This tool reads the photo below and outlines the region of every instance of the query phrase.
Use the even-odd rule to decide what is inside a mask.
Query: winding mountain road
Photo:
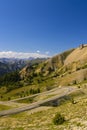
[[[79,89],[76,87],[62,87],[60,88],[56,88],[56,89],[45,92],[44,92],[46,95],[53,94],[53,93],[57,95],[56,96],[52,96],[52,97],[41,101],[35,102],[31,104],[19,107],[20,108],[15,108],[7,110],[1,111],[0,113],[0,117],[3,116],[5,116],[18,113],[29,110],[33,109],[45,104],[45,103],[52,102],[61,98]],[[14,101],[18,101],[16,100],[18,99],[14,100]],[[38,94],[41,95],[41,94],[42,93]]]

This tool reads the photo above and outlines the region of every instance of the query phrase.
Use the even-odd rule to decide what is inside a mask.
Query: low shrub
[[[57,113],[53,119],[53,123],[56,125],[59,125],[64,123],[65,121],[64,115],[63,117],[60,113]]]

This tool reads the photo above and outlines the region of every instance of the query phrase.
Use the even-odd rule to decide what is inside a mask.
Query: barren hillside
[[[83,63],[87,62],[87,45],[84,45],[82,48],[80,47],[77,48],[69,55],[68,56],[65,60],[64,64],[66,65],[72,63],[72,62],[76,62],[79,61]]]

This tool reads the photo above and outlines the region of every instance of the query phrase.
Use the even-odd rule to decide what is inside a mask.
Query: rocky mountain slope
[[[26,79],[33,78],[31,79],[38,77],[43,77],[42,80],[43,80],[45,76],[45,78],[52,77],[50,78],[54,77],[56,78],[58,85],[67,84],[73,84],[74,82],[78,82],[78,83],[82,81],[87,79],[87,45],[81,45],[80,47],[66,51],[51,58],[47,60],[46,61],[39,64],[34,64],[33,66],[29,65],[25,67],[20,71],[20,75],[22,79]],[[64,82],[63,84],[62,78],[65,82],[66,77],[68,77],[67,82],[67,83]],[[69,78],[70,76],[74,78]],[[59,84],[58,82],[59,80]]]
[[[21,89],[19,88],[24,88],[29,89],[26,91],[32,91],[30,90],[31,88],[36,89],[32,92],[35,92],[39,87],[40,91],[43,91],[51,89],[55,87],[69,85],[81,84],[83,82],[87,82],[87,46],[85,45],[83,45],[79,47],[74,49],[71,49],[55,56],[51,58],[45,59],[38,59],[28,62],[26,66],[18,72],[6,75],[0,77],[0,87],[6,86],[6,90],[5,93],[16,89],[19,89],[19,94],[15,94],[16,96],[21,94],[20,93]],[[14,69],[10,67],[14,66],[14,64],[6,65],[5,67],[5,63],[1,63],[1,65],[0,66],[2,71],[0,71],[1,75],[6,69],[6,72],[9,72],[9,68],[11,73],[11,70],[17,70],[17,68],[19,64],[15,64],[15,65]],[[16,78],[17,77],[19,78]],[[23,96],[23,93],[22,94]]]
[[[86,130],[87,126],[87,73],[87,45],[83,45],[79,47],[78,48],[69,50],[62,53],[46,60],[38,60],[30,62],[19,72],[12,73],[4,75],[5,76],[0,77],[0,111],[9,109],[9,111],[16,107],[18,109],[23,110],[23,107],[30,105],[31,106],[35,103],[40,101],[41,102],[47,100],[51,97],[52,102],[44,104],[38,108],[34,109],[14,115],[3,117],[0,118],[0,126],[2,130],[3,128],[10,129],[21,129],[23,126],[23,130],[28,128],[36,130],[39,128],[39,129],[59,129],[64,130],[64,129],[68,130],[73,129],[78,130],[78,129],[82,130],[82,129]],[[65,122],[63,124],[59,125],[54,125],[53,120],[57,113],[59,113],[65,118]],[[53,98],[57,95],[58,96],[60,95],[63,94],[62,97],[55,101],[55,99],[53,102]],[[4,63],[2,63],[2,68],[4,65]],[[39,123],[39,127],[38,126]]]

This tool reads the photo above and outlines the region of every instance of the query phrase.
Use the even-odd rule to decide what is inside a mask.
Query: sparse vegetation
[[[87,128],[87,124],[86,120],[87,120],[86,116],[87,96],[87,89],[86,84],[84,88],[83,83],[87,84],[87,61],[83,56],[80,62],[79,58],[80,51],[86,50],[82,53],[86,53],[87,51],[85,48],[81,49],[80,49],[67,51],[54,57],[38,63],[34,63],[34,61],[32,61],[32,63],[28,65],[19,72],[16,72],[4,75],[5,76],[0,77],[0,100],[10,101],[11,100],[17,98],[22,98],[27,96],[31,96],[34,94],[39,94],[40,92],[47,91],[51,90],[51,89],[56,87],[61,86],[60,88],[61,90],[62,86],[68,85],[72,85],[77,86],[78,91],[73,92],[73,93],[63,97],[63,98],[59,100],[59,104],[54,106],[53,108],[53,103],[56,104],[56,101],[51,103],[47,103],[47,106],[44,105],[43,109],[41,111],[41,108],[37,108],[37,109],[25,112],[15,115],[10,116],[5,118],[4,117],[0,118],[0,128],[4,130],[4,128],[7,129],[28,129],[39,130],[43,129],[54,130],[61,130],[65,129],[69,130],[75,128],[76,130],[80,128],[82,129]],[[21,103],[29,104],[37,101],[41,101],[49,98],[55,96],[54,92],[52,95],[40,95],[31,97],[26,99],[26,98],[19,101],[15,102],[16,105],[24,105]],[[11,108],[9,106],[1,105],[0,106],[0,110],[3,110]],[[47,109],[45,111],[44,108],[45,108]]]
[[[75,106],[70,102],[72,101],[66,101],[66,103],[62,103],[62,105],[54,107],[45,107],[38,108],[34,110],[28,111],[13,115],[6,117],[0,117],[0,126],[3,130],[3,126],[6,130],[8,129],[6,128],[13,129],[19,130],[20,126],[23,129],[29,129],[38,130],[42,129],[55,130],[62,130],[66,129],[67,130],[74,129],[79,130],[77,129],[85,130],[87,127],[87,115],[86,111],[87,101],[87,89],[85,88],[84,88],[81,90],[85,92],[85,94],[81,94],[81,92],[77,92],[70,95],[71,96],[73,97],[75,101],[78,100],[78,102]],[[54,120],[55,116],[58,112],[63,118],[64,116],[65,122],[60,125],[55,125],[53,122],[53,118]],[[77,95],[79,96],[76,96]]]

